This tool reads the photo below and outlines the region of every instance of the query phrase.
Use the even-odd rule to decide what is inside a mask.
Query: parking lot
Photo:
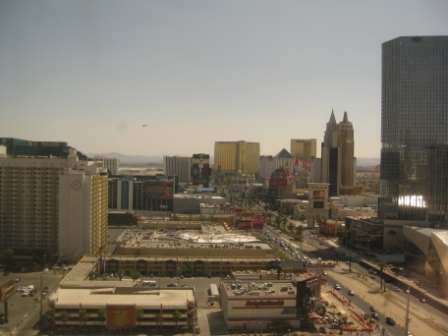
[[[1,277],[0,282],[3,283],[10,279],[18,279],[19,281],[15,282],[15,290],[14,294],[7,302],[8,322],[0,326],[2,331],[11,331],[15,329],[19,330],[33,328],[39,320],[40,310],[40,302],[41,292],[44,287],[48,287],[48,294],[56,289],[64,274],[52,271],[46,272],[12,273]],[[29,290],[25,296],[22,288],[34,287],[34,291]],[[6,314],[5,305],[2,304],[0,308],[0,314]],[[45,313],[45,299],[46,295],[43,295],[42,308]]]

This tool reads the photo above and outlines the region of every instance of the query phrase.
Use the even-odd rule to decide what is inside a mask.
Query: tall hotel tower
[[[242,141],[238,141],[236,142],[215,142],[214,155],[214,169],[218,171],[227,172],[236,172],[240,171],[241,173],[251,175],[257,173],[259,169],[260,146],[259,143]]]
[[[432,227],[441,228],[448,228],[447,216],[448,198],[448,36],[423,36],[421,37],[399,37],[384,43],[382,47],[382,73],[381,166],[379,210],[378,214],[381,219],[424,220],[429,221]]]
[[[14,157],[9,157],[0,154],[0,250],[9,248],[39,252],[48,256],[57,253],[69,258],[73,261],[85,254],[94,254],[100,252],[107,242],[108,208],[108,181],[106,169],[98,168],[95,161],[79,160],[75,151],[70,148],[68,157],[32,157],[18,155]],[[0,153],[5,153],[4,146],[0,146]]]
[[[333,110],[327,124],[321,149],[322,163],[322,176],[321,181],[329,184],[328,195],[330,197],[339,195],[339,191],[341,187],[354,187],[355,171],[354,142],[354,132],[352,123],[348,119],[348,113],[344,112],[343,121],[337,125]]]

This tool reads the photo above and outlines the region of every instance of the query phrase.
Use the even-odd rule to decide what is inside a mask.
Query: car
[[[409,294],[410,292],[409,288],[408,290],[407,288],[405,291],[406,294]]]
[[[339,284],[335,284],[334,289],[337,290],[341,290],[341,286]]]
[[[425,298],[421,298],[418,300],[422,303],[426,303],[426,299]]]
[[[177,287],[178,286],[177,283],[171,282],[167,284],[167,287]]]
[[[22,291],[22,297],[26,297],[29,296],[29,291]]]
[[[372,274],[376,274],[376,271],[374,269],[370,269],[369,268],[368,273]]]
[[[371,313],[371,318],[376,319],[374,320],[379,320],[379,316],[378,313],[374,312],[376,313]]]
[[[371,275],[370,277],[371,279],[375,279],[377,278],[373,275]]]
[[[349,295],[354,296],[355,294],[355,292],[351,289],[349,289],[348,292]]]
[[[394,326],[396,324],[395,320],[391,317],[386,317],[386,323],[392,326]]]
[[[49,289],[48,286],[46,286],[43,288],[43,292],[48,292]]]
[[[400,288],[396,287],[395,288],[394,286],[393,291],[398,292],[402,291],[401,290]]]
[[[20,282],[22,280],[19,278],[17,278],[13,281],[16,283]]]
[[[375,312],[373,313],[377,312],[377,308],[374,306],[370,306],[370,308],[369,308],[371,312]]]
[[[109,277],[114,277],[114,274],[112,273],[110,273]]]
[[[187,284],[183,284],[179,287],[188,287],[188,285]]]
[[[391,282],[391,279],[389,278],[384,278],[384,282],[389,283]]]
[[[324,271],[322,274],[323,275],[327,275],[327,272]]]
[[[206,277],[211,278],[212,278],[212,275],[210,274]]]

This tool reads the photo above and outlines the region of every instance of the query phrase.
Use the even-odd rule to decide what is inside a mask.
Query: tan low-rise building
[[[222,280],[220,287],[220,300],[221,307],[228,329],[237,330],[264,330],[271,329],[276,330],[277,327],[288,325],[294,328],[300,327],[301,321],[317,318],[321,318],[325,311],[324,306],[320,304],[320,280],[316,277],[299,277],[292,280],[271,280],[267,281],[257,280]]]

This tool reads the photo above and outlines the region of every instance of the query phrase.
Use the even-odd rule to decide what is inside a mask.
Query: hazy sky
[[[381,109],[381,43],[400,36],[448,34],[448,0],[304,1],[220,0],[198,1],[128,1],[0,0],[0,136],[43,141],[63,141],[83,152],[91,153],[118,152],[130,155],[190,155],[194,153],[206,153],[212,155],[215,141],[232,141],[243,140],[260,143],[261,155],[275,155],[283,148],[290,150],[290,140],[297,138],[315,138],[320,146],[332,108],[339,123],[346,110],[355,130],[355,155],[359,157],[379,157],[381,145],[380,133]]]

